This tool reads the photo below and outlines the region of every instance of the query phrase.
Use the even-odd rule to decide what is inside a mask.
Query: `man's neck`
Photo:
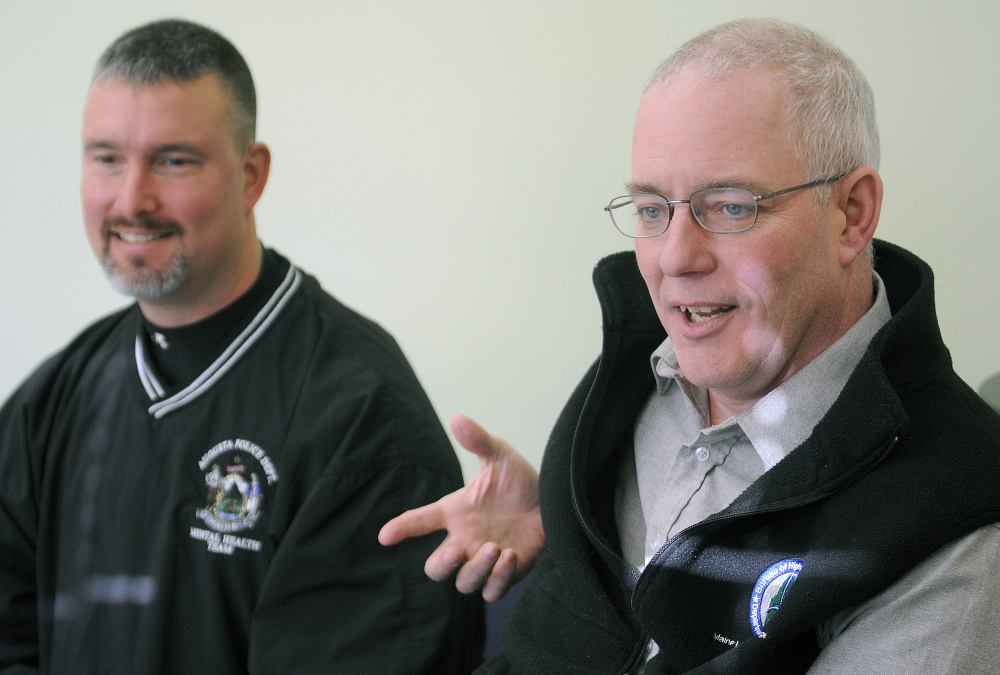
[[[166,327],[153,324],[147,319],[143,321],[147,353],[156,370],[168,387],[185,386],[203,372],[248,325],[278,288],[288,271],[289,263],[272,251],[267,251],[264,255],[259,276],[253,285],[236,300],[217,312],[197,322],[175,327]]]
[[[262,260],[262,245],[257,240],[235,274],[225,283],[214,283],[210,288],[202,287],[191,287],[188,283],[168,296],[161,298],[139,298],[138,303],[144,317],[153,324],[167,328],[172,328],[197,323],[219,312],[234,302],[251,288],[260,275]]]

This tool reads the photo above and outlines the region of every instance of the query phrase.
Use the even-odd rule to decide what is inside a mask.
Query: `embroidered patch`
[[[786,559],[771,565],[758,579],[754,587],[750,607],[750,620],[754,633],[761,638],[766,638],[765,625],[774,615],[778,611],[790,588],[803,569],[803,561],[799,559]]]
[[[205,506],[197,510],[195,515],[210,529],[191,527],[190,536],[194,539],[204,541],[211,552],[231,554],[237,549],[259,551],[262,545],[257,540],[234,536],[234,533],[252,528],[261,516],[270,490],[266,489],[278,481],[277,471],[264,450],[252,442],[242,439],[233,439],[219,442],[201,457],[199,467],[204,473],[206,492]]]

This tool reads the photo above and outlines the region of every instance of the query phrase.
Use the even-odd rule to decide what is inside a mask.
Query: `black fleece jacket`
[[[639,665],[649,637],[661,647],[645,673],[804,673],[818,654],[814,628],[823,620],[873,597],[942,545],[982,525],[1000,520],[1000,419],[954,372],[936,322],[931,269],[915,256],[891,244],[876,242],[876,268],[885,284],[893,317],[875,336],[835,404],[806,441],[754,483],[727,508],[672,538],[640,575],[623,560],[614,523],[614,489],[622,453],[630,450],[636,415],[654,387],[648,356],[665,337],[631,253],[614,254],[597,265],[593,276],[603,310],[604,338],[602,354],[568,401],[546,446],[540,481],[542,515],[548,546],[504,629],[503,654],[484,666],[480,673],[630,673]],[[770,570],[787,571],[783,593],[764,576]],[[774,602],[765,627],[751,618],[760,603],[766,608]]]

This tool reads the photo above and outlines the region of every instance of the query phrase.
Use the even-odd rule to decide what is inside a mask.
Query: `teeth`
[[[679,306],[679,309],[687,314],[692,322],[697,323],[707,322],[722,312],[724,308],[720,306],[701,306],[695,307],[683,306]]]
[[[126,242],[132,243],[149,242],[167,236],[165,233],[157,234],[139,234],[127,232],[116,232],[117,236],[122,240]]]

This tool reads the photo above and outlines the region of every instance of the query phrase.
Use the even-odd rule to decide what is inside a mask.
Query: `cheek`
[[[159,215],[167,219],[178,222],[185,231],[186,236],[197,238],[212,237],[217,229],[216,223],[224,217],[224,201],[220,199],[218,194],[207,189],[202,185],[195,186],[178,184],[166,187],[160,194],[161,200],[161,210]]]
[[[109,207],[113,200],[113,196],[108,193],[99,182],[84,178],[81,182],[81,203],[85,227],[92,244],[100,237],[100,231]]]
[[[806,238],[808,222],[804,223],[788,217],[779,221],[761,238],[743,251],[739,262],[747,271],[747,275],[763,286],[775,286],[782,287],[786,282],[799,274],[816,243]]]
[[[634,242],[637,261],[640,272],[648,287],[652,292],[657,288],[663,276],[658,264],[658,248],[655,244],[656,239],[635,239]]]
[[[765,334],[774,335],[781,332],[782,326],[790,320],[788,314],[799,287],[803,281],[802,271],[805,267],[800,257],[796,258],[796,252],[780,240],[774,240],[752,251],[744,251],[730,268],[734,279],[738,280],[739,303],[750,319],[759,340]]]
[[[659,288],[663,278],[663,274],[658,263],[658,250],[653,240],[635,239],[635,250],[638,267],[641,275],[656,305],[659,292]]]
[[[751,314],[757,340],[762,340],[767,344],[782,344],[778,349],[790,349],[799,341],[801,332],[813,319],[815,298],[823,293],[824,278],[809,256],[805,256],[799,251],[775,247],[768,256],[742,265],[741,272],[745,290],[750,294]]]
[[[748,259],[742,261],[735,273],[736,278],[740,280],[743,291],[749,295],[748,299],[743,300],[765,311],[779,300],[781,295],[777,289],[781,288],[783,284],[781,271],[768,266],[765,261]]]
[[[206,223],[222,220],[229,220],[242,211],[242,196],[230,181],[221,180],[181,186],[171,195],[170,202],[177,217],[192,223]]]
[[[663,304],[660,294],[664,275],[659,265],[659,250],[656,239],[635,239],[635,248],[638,266],[657,315],[662,326],[669,331],[668,322],[671,314]]]
[[[102,192],[99,182],[85,175],[81,180],[80,192],[81,202],[85,217],[90,218],[92,214],[98,211],[101,203],[107,201]]]

